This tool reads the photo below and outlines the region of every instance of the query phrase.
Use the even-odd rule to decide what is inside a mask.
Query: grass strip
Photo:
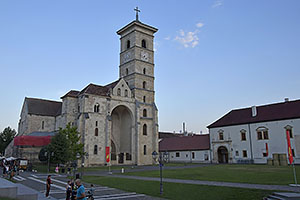
[[[198,199],[215,199],[220,200],[241,199],[246,200],[261,199],[267,196],[274,191],[259,190],[253,189],[236,188],[226,187],[208,186],[200,185],[184,184],[174,183],[163,183],[164,191],[162,196],[159,193],[160,183],[155,181],[148,181],[128,179],[111,177],[104,177],[86,176],[83,181],[95,184],[105,186],[116,188],[126,191],[130,192],[134,192],[168,199],[180,200],[185,199],[191,199],[189,200]]]
[[[262,184],[283,185],[287,185],[294,182],[293,171],[291,166],[279,166],[257,165],[214,165],[192,168],[163,170],[163,177],[166,178],[193,180],[217,181],[224,182],[250,183],[255,184]],[[126,173],[126,175],[142,176],[149,177],[160,177],[158,166],[156,170],[152,171],[130,172]],[[296,170],[298,175],[297,179],[300,183],[300,166],[296,166]]]

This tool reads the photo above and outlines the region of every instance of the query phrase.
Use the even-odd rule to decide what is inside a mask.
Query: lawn
[[[247,183],[265,184],[282,185],[286,185],[294,182],[292,166],[279,166],[257,165],[232,165],[214,165],[192,168],[185,169],[181,169],[163,170],[163,177],[168,178],[183,179],[196,180],[217,181]],[[125,174],[130,175],[152,177],[160,177],[158,168],[156,171],[131,172]],[[300,181],[300,166],[296,166],[296,171],[298,175],[298,184]]]
[[[116,188],[126,191],[140,193],[152,196],[162,197],[162,198],[178,200],[187,199],[204,199],[202,200],[209,199],[225,200],[230,199],[241,199],[246,200],[261,199],[267,196],[274,191],[270,191],[249,189],[236,188],[224,187],[208,186],[187,184],[169,183],[163,183],[164,191],[163,196],[160,196],[159,191],[159,182],[151,181],[147,181],[127,179],[110,177],[102,177],[88,176],[84,177],[84,181],[95,184],[105,186]]]

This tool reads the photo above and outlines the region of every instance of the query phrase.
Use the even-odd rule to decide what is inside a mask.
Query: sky
[[[25,97],[33,97],[60,101],[60,97],[72,89],[81,90],[90,83],[105,85],[118,79],[120,41],[116,31],[135,19],[134,7],[138,6],[141,11],[139,15],[140,21],[159,29],[155,36],[155,88],[156,102],[159,112],[159,131],[182,131],[182,123],[185,122],[188,131],[207,133],[206,127],[233,109],[283,102],[285,97],[291,100],[300,99],[300,0],[191,0],[185,1],[163,0],[112,0],[108,1],[94,0],[0,0],[0,131],[9,126],[17,130],[22,106]]]

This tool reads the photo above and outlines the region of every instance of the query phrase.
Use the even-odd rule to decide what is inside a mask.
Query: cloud
[[[200,22],[196,24],[196,27],[200,28],[204,26],[204,24]]]
[[[212,6],[212,8],[214,8],[219,7],[223,5],[223,0],[216,0]]]
[[[199,38],[198,36],[200,32],[200,28],[201,28],[205,25],[201,22],[200,22],[196,24],[197,29],[194,31],[189,31],[185,32],[184,30],[179,30],[178,34],[175,38],[174,40],[179,42],[181,44],[186,48],[192,47],[192,48],[196,47],[199,43]]]
[[[172,37],[168,36],[163,39],[167,40],[170,40],[171,38]]]
[[[185,48],[191,47],[193,48],[198,45],[199,41],[199,39],[197,35],[198,31],[199,30],[197,30],[193,32],[188,32],[186,33],[182,30],[179,31],[179,36],[177,36],[176,35],[175,40],[182,44]]]

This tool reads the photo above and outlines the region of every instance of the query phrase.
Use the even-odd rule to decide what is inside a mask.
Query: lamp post
[[[84,164],[85,166],[84,161],[84,155],[82,161],[83,161],[82,164],[82,173],[81,178],[83,178],[84,172]],[[85,153],[85,158],[88,159],[89,155],[88,153]]]
[[[50,151],[49,149],[46,153],[45,151],[45,157],[49,156],[48,157],[48,174],[50,171],[50,157],[53,156],[54,156],[54,152],[50,152]]]
[[[161,153],[163,152],[158,153],[155,151],[153,151],[152,156],[152,157],[154,161],[159,163],[160,171],[160,195],[164,194],[163,193],[163,187],[162,172],[163,163],[167,161],[168,155],[168,153],[167,152]]]

